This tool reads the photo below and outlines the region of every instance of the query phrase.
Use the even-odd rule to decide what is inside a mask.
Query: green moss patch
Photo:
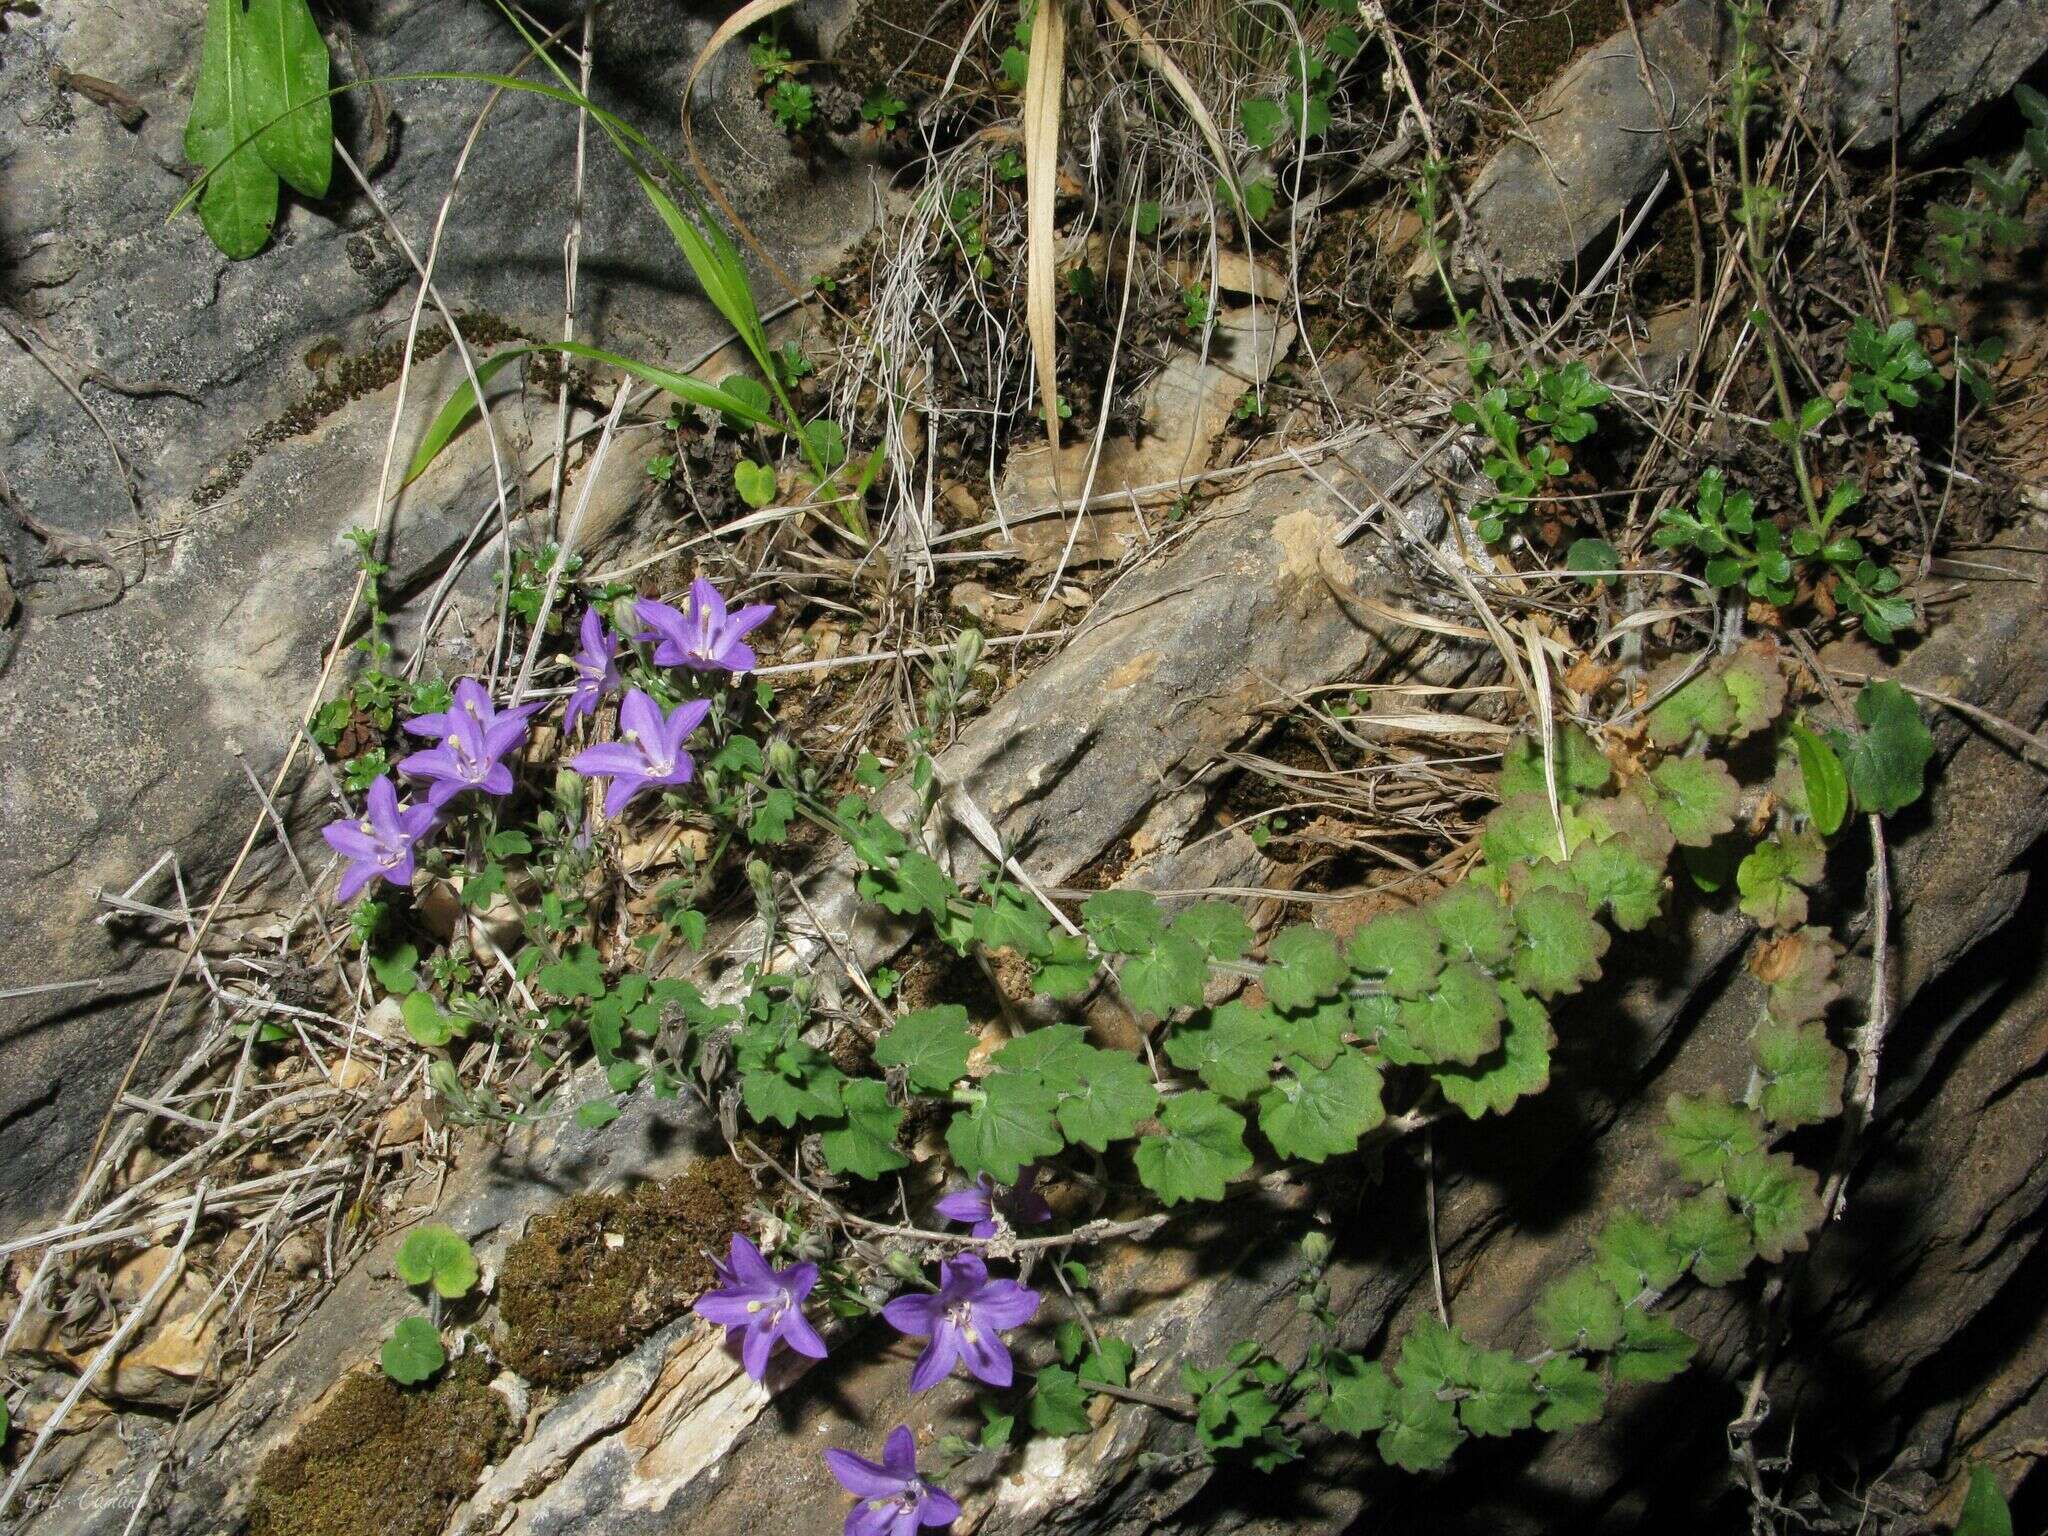
[[[550,1385],[569,1382],[618,1355],[682,1311],[712,1283],[711,1255],[723,1255],[734,1231],[742,1228],[756,1196],[752,1181],[735,1162],[724,1158],[698,1164],[678,1178],[614,1194],[574,1196],[537,1220],[507,1254],[499,1278],[498,1303],[503,1329],[496,1348],[505,1363],[531,1381]]]
[[[431,1389],[405,1390],[375,1372],[349,1377],[325,1407],[283,1447],[267,1456],[258,1473],[251,1508],[251,1536],[433,1536],[509,1442],[513,1428],[505,1400],[488,1387],[492,1368],[478,1355],[457,1362]]]

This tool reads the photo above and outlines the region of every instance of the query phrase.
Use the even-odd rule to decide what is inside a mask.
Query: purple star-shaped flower
[[[918,1475],[915,1438],[908,1426],[897,1426],[889,1435],[879,1464],[842,1449],[831,1448],[822,1453],[832,1474],[856,1500],[845,1521],[844,1536],[913,1536],[919,1527],[945,1527],[960,1516],[960,1505],[950,1494]]]
[[[659,640],[653,659],[657,665],[689,667],[696,670],[738,672],[750,671],[757,663],[756,654],[743,638],[771,615],[773,604],[751,604],[729,613],[724,599],[707,580],[698,577],[692,584],[684,610],[643,598],[635,603],[636,616],[649,627],[635,638],[640,641]]]
[[[1040,1294],[1012,1279],[990,1280],[985,1264],[977,1255],[967,1254],[946,1261],[941,1268],[941,1283],[937,1294],[919,1293],[898,1297],[883,1307],[884,1318],[902,1334],[932,1339],[915,1366],[910,1382],[912,1392],[925,1391],[950,1375],[955,1363],[964,1359],[971,1374],[988,1385],[1007,1388],[1013,1380],[1013,1361],[999,1334],[1029,1322],[1040,1305]]]
[[[1034,1187],[1039,1172],[1034,1164],[1021,1170],[1017,1184],[1006,1189],[995,1184],[986,1173],[979,1175],[972,1186],[949,1193],[934,1203],[934,1212],[948,1221],[971,1224],[971,1234],[979,1239],[994,1236],[1001,1229],[997,1214],[1011,1227],[1039,1224],[1052,1220],[1052,1209]]]
[[[701,1296],[692,1308],[697,1315],[728,1329],[728,1344],[738,1335],[744,1370],[757,1381],[763,1380],[769,1359],[778,1339],[793,1350],[814,1359],[824,1359],[828,1351],[822,1339],[804,1316],[800,1305],[818,1281],[818,1266],[806,1262],[775,1271],[749,1238],[736,1233],[731,1237],[729,1265],[713,1261],[722,1286]]]
[[[418,716],[403,723],[405,732],[442,741],[440,746],[415,752],[400,760],[396,767],[407,776],[428,780],[427,804],[437,808],[465,790],[475,787],[495,796],[510,793],[515,785],[511,769],[501,760],[526,740],[530,716],[542,706],[536,703],[499,711],[482,685],[472,678],[463,678],[454,685],[454,706],[446,712]]]
[[[581,647],[572,659],[577,678],[565,712],[563,729],[572,732],[580,719],[595,712],[601,700],[622,686],[622,678],[616,660],[621,642],[604,623],[595,607],[586,609],[581,625]]]
[[[682,744],[696,728],[711,708],[708,700],[685,701],[665,717],[656,701],[643,690],[628,690],[619,710],[620,740],[588,747],[571,760],[569,767],[585,776],[611,778],[604,802],[605,815],[616,818],[637,795],[650,788],[688,783],[693,777],[694,763]]]
[[[402,887],[410,884],[414,873],[415,845],[435,827],[439,812],[431,803],[400,810],[394,784],[388,775],[380,775],[368,789],[366,814],[361,820],[340,820],[322,828],[323,839],[348,862],[337,889],[337,900],[348,903],[372,881],[381,879]]]

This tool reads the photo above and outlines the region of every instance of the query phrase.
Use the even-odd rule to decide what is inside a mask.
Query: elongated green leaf
[[[548,342],[509,348],[477,363],[477,380],[486,385],[512,361],[532,353],[549,350],[565,352],[611,366],[694,405],[735,415],[755,425],[775,428],[777,423],[737,396],[697,379],[591,346],[573,342]],[[444,450],[477,409],[477,397],[470,380],[465,378],[432,420],[407,470],[406,484],[417,478]]]
[[[254,147],[247,146],[252,120],[246,95],[244,58],[250,43],[247,17],[240,0],[210,0],[200,71],[184,135],[184,152],[189,159],[209,169],[202,188],[197,189],[201,222],[217,248],[232,259],[251,257],[266,244],[278,212],[279,180]]]
[[[249,0],[246,22],[248,45],[240,58],[249,126],[260,128],[256,148],[264,164],[302,196],[317,198],[326,194],[332,170],[332,125],[327,90],[329,82],[329,54],[306,0]]]
[[[1839,829],[1847,813],[1849,796],[1847,775],[1839,757],[1828,743],[1803,724],[1795,721],[1790,728],[1813,825],[1825,837]]]

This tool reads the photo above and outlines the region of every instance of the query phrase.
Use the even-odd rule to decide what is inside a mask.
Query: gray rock
[[[164,220],[183,188],[181,130],[197,60],[202,6],[138,25],[133,9],[107,0],[62,0],[10,17],[0,60],[0,156],[8,181],[0,216],[0,270],[25,333],[54,367],[176,388],[135,397],[82,385],[135,474],[141,510],[131,507],[108,445],[50,372],[18,345],[0,346],[0,453],[17,507],[61,536],[106,543],[127,574],[120,601],[62,616],[110,590],[104,571],[58,566],[54,547],[0,509],[0,547],[24,610],[0,646],[0,989],[106,976],[105,986],[0,1003],[0,1126],[15,1152],[0,1204],[0,1231],[19,1228],[64,1203],[172,959],[167,931],[141,935],[95,925],[94,887],[123,888],[166,848],[178,850],[191,900],[209,900],[258,810],[229,744],[267,781],[304,706],[354,576],[342,532],[370,521],[393,390],[378,388],[273,443],[262,429],[318,383],[299,357],[324,343],[350,359],[403,340],[411,268],[339,165],[334,196],[313,207],[288,198],[275,242],[252,261],[226,263],[190,215]],[[558,334],[576,119],[560,104],[508,93],[475,146],[442,241],[437,283],[452,307],[544,335]],[[667,363],[691,358],[723,331],[626,169],[592,133],[579,335]],[[858,234],[869,215],[864,168],[842,162],[807,171],[748,93],[743,50],[699,86],[706,154],[780,259],[798,272],[822,269]],[[673,149],[677,92],[713,20],[644,0],[602,8],[595,93]],[[460,145],[488,92],[439,81],[391,87],[390,155],[374,183],[416,250],[424,251]],[[362,71],[514,68],[524,47],[489,6],[377,0],[350,9]],[[469,433],[459,458],[406,495],[396,514],[392,588],[415,592],[488,506],[479,432]],[[56,65],[112,81],[148,111],[133,133],[105,106],[52,84]],[[414,380],[402,454],[457,378],[446,353]],[[372,140],[367,97],[344,97],[340,131],[361,155]],[[295,786],[285,808],[299,827],[326,815],[321,782]],[[273,846],[260,851],[242,886],[277,891],[284,867]],[[521,412],[499,411],[508,454],[529,446]],[[331,33],[338,73],[352,72],[346,33]],[[225,494],[221,471],[242,456],[247,469]],[[552,442],[549,410],[532,412],[532,431]],[[142,899],[175,904],[166,875]]]
[[[1833,126],[1840,141],[1866,151],[1886,147],[1894,130],[1894,102],[1901,150],[1914,160],[1951,145],[1986,105],[2007,94],[2048,52],[2048,9],[2034,0],[1937,0],[1903,7],[1888,0],[1836,0],[1822,9],[1819,27],[1802,29],[1804,45],[1817,50],[1831,68],[1823,86],[1831,98]]]

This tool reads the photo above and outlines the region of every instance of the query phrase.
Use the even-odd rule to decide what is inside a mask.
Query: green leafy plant
[[[769,110],[786,133],[799,133],[809,127],[815,116],[815,97],[811,86],[792,79],[783,79],[778,81],[770,91],[767,99]]]
[[[451,1300],[465,1296],[478,1280],[478,1269],[469,1244],[445,1224],[431,1223],[416,1228],[405,1238],[394,1259],[394,1270],[408,1286],[431,1286],[436,1295]]]
[[[875,85],[864,98],[861,110],[863,120],[873,125],[884,135],[893,134],[908,111],[908,103],[885,85]]]
[[[380,1349],[379,1360],[385,1375],[401,1386],[416,1385],[433,1377],[446,1365],[447,1357],[438,1332],[430,1320],[418,1315],[402,1318]]]
[[[1917,327],[1910,319],[1900,319],[1881,330],[1867,318],[1859,316],[1852,327],[1846,348],[1849,364],[1848,399],[1868,416],[1881,416],[1894,405],[1910,409],[1921,403],[1920,385],[1934,373],[1934,366],[1919,343]]]
[[[328,53],[307,0],[210,0],[199,74],[183,138],[184,154],[208,172],[198,199],[199,217],[210,239],[226,255],[237,260],[255,255],[268,241],[279,211],[280,181],[310,200],[326,196],[333,165]]]

